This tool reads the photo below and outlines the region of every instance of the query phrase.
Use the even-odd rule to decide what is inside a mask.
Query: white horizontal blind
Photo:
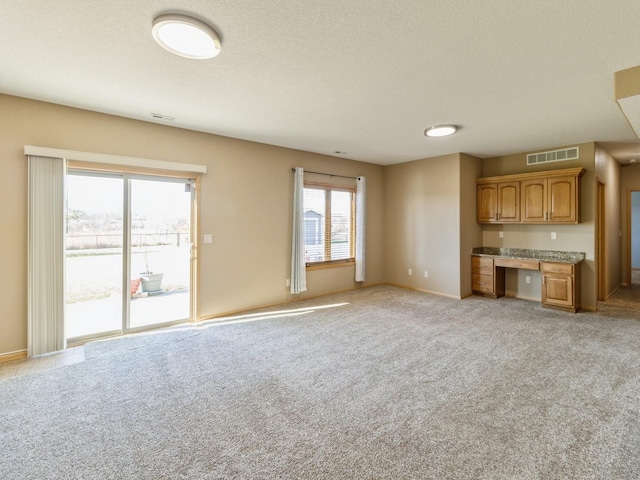
[[[346,260],[354,259],[354,193],[346,189],[312,186],[307,186],[304,190],[304,212],[303,216],[305,228],[305,260],[307,264],[322,262]]]
[[[353,225],[352,218],[353,192],[337,191],[333,190],[331,194],[331,260],[340,260],[353,258]]]
[[[326,194],[324,190],[318,189],[304,188],[304,209],[303,209],[305,262],[321,262],[327,260],[325,257],[326,227]]]

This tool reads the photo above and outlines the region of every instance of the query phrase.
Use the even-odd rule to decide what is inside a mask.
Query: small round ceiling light
[[[452,135],[458,131],[458,127],[454,125],[438,125],[427,128],[424,133],[427,137],[440,137]]]
[[[174,14],[167,14],[155,18],[152,24],[152,34],[155,41],[166,50],[180,56],[191,59],[207,59],[212,58],[219,54],[221,49],[220,39],[216,31],[208,25],[196,19],[187,16]]]

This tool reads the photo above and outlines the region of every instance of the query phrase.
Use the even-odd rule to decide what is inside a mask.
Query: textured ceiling
[[[271,0],[191,0],[171,2],[158,0],[2,0],[0,12],[0,92],[158,123],[168,123],[150,118],[152,112],[174,117],[173,126],[331,155],[337,150],[347,153],[338,156],[385,165],[457,152],[486,157],[592,141],[607,142],[622,160],[640,155],[639,141],[614,100],[613,73],[640,64],[639,0],[593,0],[539,1],[505,0],[428,2],[424,0]],[[188,13],[212,25],[222,37],[222,53],[211,60],[193,61],[171,55],[153,42],[150,29],[153,18],[161,13]],[[449,122],[462,126],[454,137],[430,139],[422,134],[427,126]]]

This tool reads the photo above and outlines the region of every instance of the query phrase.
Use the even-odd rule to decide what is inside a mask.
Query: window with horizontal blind
[[[307,266],[354,262],[355,200],[355,189],[344,187],[331,186],[305,183],[303,199],[304,209],[304,225],[305,261]]]

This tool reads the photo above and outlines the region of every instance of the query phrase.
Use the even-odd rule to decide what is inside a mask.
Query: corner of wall
[[[482,159],[466,154],[462,153],[459,155],[460,165],[459,177],[460,187],[460,275],[459,281],[460,287],[460,296],[463,298],[472,294],[471,277],[471,250],[475,247],[482,246],[482,229],[476,220],[476,178],[480,177],[482,172]]]

